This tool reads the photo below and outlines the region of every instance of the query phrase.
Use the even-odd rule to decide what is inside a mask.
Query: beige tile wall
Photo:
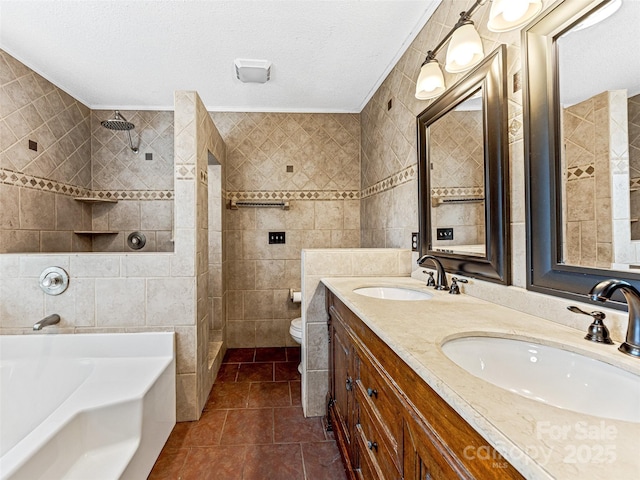
[[[226,185],[226,191],[337,191],[360,190],[360,160],[359,156],[360,134],[359,116],[355,114],[308,114],[212,112],[212,117],[228,147],[228,171]],[[294,167],[292,172],[287,172],[287,165]]]
[[[113,111],[99,110],[91,110],[91,138],[92,190],[173,190],[173,152],[174,148],[173,111],[122,111],[121,114],[129,121],[135,124],[135,128],[130,131],[134,145],[140,149],[136,154],[130,149],[127,131],[112,131],[102,126],[100,122],[113,116]],[[146,160],[146,154],[151,154],[152,160]]]
[[[53,180],[66,184],[89,188],[91,180],[90,122],[90,109],[49,82],[5,52],[0,49],[0,168]],[[28,139],[38,142],[38,151],[33,151],[28,148]]]
[[[302,400],[305,417],[326,415],[326,394],[328,390],[328,353],[327,316],[325,300],[325,288],[319,281],[324,277],[355,276],[408,276],[411,272],[412,255],[410,250],[398,249],[305,249],[302,253],[302,311],[303,331],[302,354]]]
[[[640,184],[640,94],[628,98],[628,121],[629,143],[630,175],[631,188],[632,188],[630,199],[631,217],[636,218],[640,217],[640,190],[638,187]],[[634,221],[631,225],[632,240],[640,240],[640,222]]]
[[[227,339],[230,347],[276,346],[295,345],[288,332],[291,319],[300,316],[300,306],[289,301],[289,288],[300,290],[300,251],[304,248],[332,248],[355,247],[360,246],[359,164],[359,139],[360,129],[358,115],[344,114],[225,113],[216,112],[211,114],[227,145],[227,168],[226,195],[241,198],[247,196],[290,200],[290,210],[270,208],[226,210],[225,240],[227,245],[228,298],[227,303]],[[286,245],[268,245],[268,231],[286,231]],[[287,172],[287,166],[293,166],[293,172]]]
[[[609,152],[610,137],[609,132],[610,105],[608,92],[604,92],[572,106],[565,108],[563,113],[564,159],[566,172],[565,195],[565,215],[566,241],[564,245],[565,260],[568,264],[585,266],[610,268],[613,258],[612,215],[612,195],[610,182],[611,174]]]

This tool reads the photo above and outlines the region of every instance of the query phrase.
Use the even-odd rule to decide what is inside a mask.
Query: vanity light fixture
[[[459,73],[471,69],[483,60],[484,56],[482,41],[471,19],[480,6],[484,5],[490,0],[475,0],[472,6],[467,10],[460,13],[460,17],[454,26],[434,48],[428,51],[427,56],[422,65],[416,85],[416,98],[420,100],[427,100],[437,97],[445,91],[446,87],[442,71],[436,57],[442,48],[450,41],[446,57],[445,69],[451,73]],[[542,10],[542,0],[491,0],[492,2],[487,29],[496,32],[504,32],[516,29],[526,24]]]
[[[494,32],[506,32],[523,26],[536,16],[542,9],[542,0],[493,0],[487,25],[488,29]]]
[[[442,71],[437,60],[432,56],[428,55],[421,68],[416,87],[416,98],[423,100],[427,100],[438,96],[443,93],[446,88]]]
[[[482,61],[484,57],[484,53],[482,41],[472,21],[469,20],[454,31],[451,37],[446,57],[445,69],[451,73],[459,73],[467,70],[473,67]]]

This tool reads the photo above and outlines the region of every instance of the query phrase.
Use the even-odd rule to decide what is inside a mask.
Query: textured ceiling
[[[178,90],[197,90],[209,110],[261,111],[359,112],[442,0],[264,0],[256,1],[234,0],[98,0],[0,0],[0,47],[90,107],[96,109],[173,109],[173,91]],[[265,84],[244,84],[235,78],[234,58],[266,59],[272,61],[271,80]]]

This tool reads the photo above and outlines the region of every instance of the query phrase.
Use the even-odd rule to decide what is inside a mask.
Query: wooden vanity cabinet
[[[335,435],[350,479],[375,480],[405,479],[409,480],[472,479],[523,479],[521,475],[501,456],[376,335],[327,288],[327,302],[329,338],[329,386],[327,420]]]

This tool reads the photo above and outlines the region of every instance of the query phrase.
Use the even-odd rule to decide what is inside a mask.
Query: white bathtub
[[[109,479],[143,479],[147,477],[175,423],[175,350],[173,333],[136,333],[130,334],[24,335],[0,336],[0,480]]]

